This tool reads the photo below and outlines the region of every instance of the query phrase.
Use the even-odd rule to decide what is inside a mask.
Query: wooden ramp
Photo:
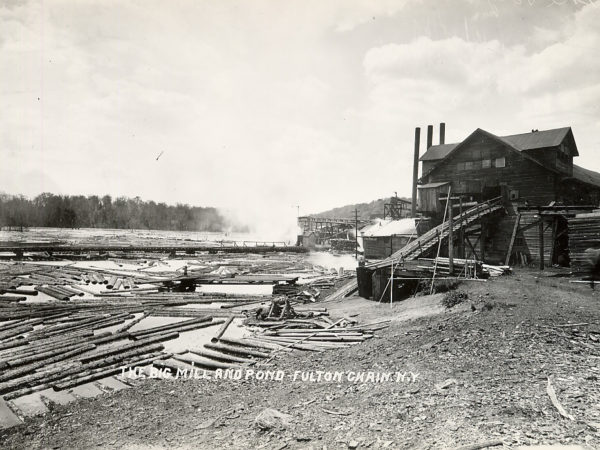
[[[403,260],[414,260],[424,255],[430,250],[438,245],[439,241],[447,238],[449,231],[449,221],[446,221],[409,243],[404,247],[386,259],[364,266],[368,269],[373,270],[392,266]],[[466,228],[481,218],[490,214],[503,208],[500,197],[479,204],[467,210],[453,218],[453,233],[458,233],[461,228]]]

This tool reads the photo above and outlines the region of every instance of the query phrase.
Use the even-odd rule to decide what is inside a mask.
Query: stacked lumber
[[[488,273],[490,277],[495,277],[504,275],[508,275],[512,273],[512,270],[510,266],[504,265],[495,266],[497,265],[482,264],[483,271]]]
[[[570,256],[571,266],[574,271],[580,272],[588,270],[589,266],[586,250],[591,248],[594,249],[600,249],[600,212],[591,213],[579,214],[572,218],[568,219],[569,252]]]
[[[467,278],[484,278],[489,275],[483,270],[483,265],[480,261],[456,258],[453,259],[454,270],[450,274],[449,260],[448,258],[440,257],[431,259],[427,258],[420,258],[416,267],[416,269],[420,272],[432,275],[435,270],[436,276],[461,276]]]
[[[374,336],[374,331],[387,327],[390,321],[385,321],[357,326],[347,319],[341,319],[334,323],[321,317],[313,320],[296,320],[290,319],[271,327],[266,327],[261,331],[252,336],[252,340],[260,343],[275,344],[285,348],[291,348],[309,351],[321,351],[329,349],[347,347],[358,344]]]

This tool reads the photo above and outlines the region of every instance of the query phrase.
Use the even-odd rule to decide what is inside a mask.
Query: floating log
[[[128,330],[143,320],[148,317],[149,313],[144,312],[140,317],[132,321],[128,324],[125,325],[117,330],[118,333],[127,331]]]
[[[50,296],[59,300],[65,301],[69,300],[70,295],[67,295],[49,287],[43,287],[37,286],[35,289],[38,291]]]
[[[118,364],[117,366],[97,371],[88,375],[80,377],[64,382],[58,383],[53,386],[54,390],[58,391],[71,388],[83,384],[118,374],[122,372],[123,364]],[[127,365],[136,364],[142,366],[152,364],[158,359],[167,358],[171,356],[170,354],[164,354],[158,353],[147,357],[142,357],[136,358],[128,362]]]
[[[225,344],[219,343],[214,344],[212,343],[207,343],[204,347],[208,349],[231,354],[238,355],[242,355],[253,356],[259,358],[268,358],[270,354],[263,352],[245,347],[237,346],[233,346]]]
[[[242,339],[226,338],[220,338],[219,341],[220,342],[227,345],[247,347],[255,348],[261,350],[268,352],[275,349],[279,345],[273,344],[263,343],[259,344],[248,340],[246,338]]]
[[[173,355],[173,359],[180,361],[193,366],[198,368],[198,366],[210,369],[235,369],[240,367],[240,364],[234,364],[207,359],[197,360],[189,358],[179,355]]]
[[[200,318],[196,318],[188,320],[165,325],[155,327],[143,330],[138,331],[131,333],[131,337],[139,338],[145,335],[152,334],[159,332],[165,331],[190,325],[195,324],[210,322],[214,319],[210,316],[205,316]]]
[[[176,332],[171,332],[159,335],[140,340],[136,342],[132,342],[119,346],[106,349],[93,354],[83,356],[78,359],[84,363],[103,358],[110,356],[137,348],[146,346],[149,344],[174,339],[180,335]]]
[[[87,344],[74,347],[70,350],[50,358],[39,361],[35,364],[31,364],[25,367],[0,374],[0,382],[1,382],[20,377],[24,375],[35,371],[43,367],[72,357],[92,350],[96,348],[96,346],[92,344]]]
[[[12,289],[8,288],[10,289],[0,289],[0,294],[8,294],[27,295],[37,295],[37,291],[34,289]]]
[[[209,359],[227,362],[232,363],[254,363],[255,361],[251,359],[238,357],[237,356],[229,355],[219,352],[210,351],[205,349],[193,350],[195,349],[188,349],[188,352],[198,356],[204,357]]]

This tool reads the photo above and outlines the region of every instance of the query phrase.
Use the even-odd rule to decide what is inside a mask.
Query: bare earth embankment
[[[462,445],[500,440],[505,448],[548,443],[577,444],[600,449],[600,324],[599,291],[592,292],[587,285],[570,284],[568,279],[538,278],[537,272],[517,271],[515,275],[493,279],[487,282],[465,282],[459,287],[469,295],[468,301],[447,311],[439,305],[442,294],[414,298],[391,307],[353,297],[328,306],[332,318],[355,315],[362,322],[392,318],[391,327],[377,332],[377,337],[354,347],[317,353],[296,351],[278,356],[270,369],[282,369],[288,376],[284,381],[232,380],[136,380],[133,388],[55,408],[46,415],[27,420],[24,425],[0,432],[0,444],[3,448],[146,447],[151,443],[159,447],[231,448],[458,448]],[[291,416],[288,426],[261,430],[254,419],[267,407]],[[291,381],[294,371],[314,372],[319,371],[344,372],[344,379],[333,382]],[[364,371],[403,373],[383,383],[348,381],[347,373]],[[573,420],[560,415],[547,392],[549,376],[558,400]]]

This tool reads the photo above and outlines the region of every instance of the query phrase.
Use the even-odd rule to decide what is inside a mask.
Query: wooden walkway
[[[373,270],[388,267],[401,261],[406,260],[414,260],[424,255],[430,250],[438,245],[439,241],[447,237],[449,233],[449,221],[447,221],[430,230],[384,260],[367,265],[365,267]],[[457,233],[462,228],[466,228],[479,219],[503,208],[500,197],[479,204],[457,216],[453,218],[453,233]]]
[[[139,252],[162,253],[175,253],[180,252],[188,254],[192,254],[196,252],[209,252],[214,253],[218,252],[231,253],[263,253],[280,252],[305,253],[309,249],[299,246],[251,245],[253,246],[231,245],[224,246],[214,245],[184,245],[180,246],[166,245],[82,245],[56,244],[25,244],[20,245],[0,246],[0,252],[4,252],[13,253],[21,258],[25,252],[45,252],[49,254],[63,254],[67,253],[74,254],[93,252],[105,253],[110,252]]]

